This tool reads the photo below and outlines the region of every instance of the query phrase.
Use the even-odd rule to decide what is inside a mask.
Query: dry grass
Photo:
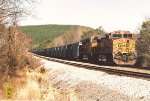
[[[14,100],[40,100],[42,99],[41,84],[45,82],[46,77],[46,73],[45,73],[27,72],[23,74],[23,72],[19,72],[21,73],[18,77],[10,78],[9,77],[9,81],[3,81],[3,86],[1,88],[0,93],[1,91],[0,95],[0,99],[4,99],[7,100],[5,99]]]
[[[33,69],[28,70],[28,69],[21,70],[17,70],[17,76],[12,78],[6,78],[2,80],[0,80],[2,86],[0,88],[0,100],[34,100],[38,100],[55,101],[78,101],[78,99],[77,95],[74,90],[75,89],[70,89],[64,90],[56,88],[54,88],[51,84],[51,83],[48,78],[48,73],[41,65],[39,68]]]
[[[0,90],[0,99],[9,100],[38,100],[55,101],[78,101],[78,99],[76,93],[75,94],[74,90],[63,90],[57,89],[53,87],[52,86],[48,81],[48,77],[47,72],[43,73],[37,72],[33,72],[34,71],[30,72],[26,72],[26,76],[23,76],[18,78],[14,78],[8,83],[4,83],[4,85],[5,85],[3,90],[4,91]],[[11,94],[8,94],[8,91],[11,90],[12,88]]]
[[[43,94],[42,88],[43,90],[42,85],[45,84],[47,81],[47,76],[48,78],[46,70],[45,72],[41,71],[42,70],[44,69],[40,67],[41,68],[33,71],[27,72],[26,73],[27,79],[27,83],[21,87],[18,87],[16,93],[16,99],[21,100],[43,100],[44,92]]]
[[[16,88],[19,87],[21,87],[21,85],[25,85],[26,84],[26,80],[25,71],[27,70],[23,69],[25,70],[18,70],[16,71],[17,73],[18,74],[14,77],[10,77],[5,75],[1,76],[0,81],[1,81],[0,86],[0,93],[1,91],[0,96],[0,100],[3,99],[15,99],[16,92]]]
[[[37,100],[41,99],[41,94],[39,84],[35,81],[30,79],[26,82],[28,83],[20,88],[19,86],[17,89],[16,95],[16,99],[23,100]]]

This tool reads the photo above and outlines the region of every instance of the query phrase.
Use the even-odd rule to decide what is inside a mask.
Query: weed
[[[11,99],[13,96],[14,91],[14,87],[11,85],[7,85],[5,90],[6,96],[7,99]]]

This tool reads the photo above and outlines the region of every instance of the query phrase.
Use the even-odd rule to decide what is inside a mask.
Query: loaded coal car
[[[30,53],[31,52],[35,54],[43,56],[47,56],[47,49],[30,49]]]
[[[44,52],[46,52],[45,49],[31,49],[30,51],[35,54],[45,56],[46,53]]]
[[[66,54],[66,59],[68,59],[72,60],[72,44],[68,44],[70,45],[67,45]]]
[[[80,54],[78,53],[80,53],[79,49],[81,44],[80,42],[75,42],[77,43],[72,44],[72,48],[71,55],[73,60],[75,60],[79,59]]]
[[[51,48],[50,57],[53,57],[54,53],[54,48]]]
[[[59,57],[58,56],[59,51],[59,47],[56,47],[55,50],[55,58]]]
[[[66,59],[66,54],[67,46],[62,46],[62,58],[65,59]]]
[[[51,55],[50,57],[55,57],[55,48],[52,48]]]
[[[45,56],[49,57],[50,55],[51,49],[50,48],[46,48],[45,50],[44,48],[45,54]]]
[[[61,58],[62,58],[62,48],[64,47],[60,46],[59,48],[59,52],[58,57]]]

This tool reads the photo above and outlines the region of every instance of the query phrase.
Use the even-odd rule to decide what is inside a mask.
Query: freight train
[[[41,49],[31,49],[31,52],[40,55],[50,57],[65,59],[72,60],[86,60],[91,62],[108,63],[114,63],[118,65],[134,65],[136,61],[137,56],[135,48],[135,41],[133,38],[133,33],[132,33],[128,31],[113,31],[115,32],[108,33],[104,35],[100,36],[93,36],[87,39],[75,43],[57,47]]]

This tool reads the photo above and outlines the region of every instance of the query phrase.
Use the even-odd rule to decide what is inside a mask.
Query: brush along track
[[[124,75],[126,76],[140,78],[150,80],[150,70],[146,70],[138,68],[125,67],[123,66],[124,67],[118,66],[102,66],[94,64],[86,63],[85,63],[74,61],[63,60],[49,57],[47,57],[36,55],[37,56],[44,59],[52,61],[61,63],[71,65],[80,67],[90,69],[105,71],[105,72],[117,75]]]

